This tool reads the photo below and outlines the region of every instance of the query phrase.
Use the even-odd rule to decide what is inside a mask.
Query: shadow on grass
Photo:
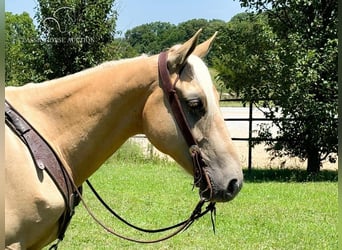
[[[249,171],[246,169],[244,172],[244,182],[272,182],[270,181],[278,182],[325,182],[323,181],[338,182],[338,171],[331,171],[325,170],[315,174],[309,173],[305,170],[295,169],[253,169]],[[117,152],[107,160],[107,164],[114,165],[119,161],[136,164],[143,164],[147,162],[158,165],[163,164],[177,164],[158,157],[145,156],[140,145],[132,141],[128,141],[123,144]]]
[[[338,171],[333,171],[327,170],[321,171],[318,173],[309,173],[305,170],[293,169],[254,169],[250,170],[244,170],[244,182],[272,182],[270,181],[278,182],[326,182],[324,181],[337,182],[338,180]]]

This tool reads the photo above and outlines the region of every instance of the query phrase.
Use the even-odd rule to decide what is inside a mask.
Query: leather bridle
[[[160,82],[162,88],[166,96],[176,122],[187,144],[191,158],[193,163],[194,181],[194,186],[200,186],[201,181],[205,185],[206,185],[204,190],[201,190],[201,199],[204,192],[209,192],[209,197],[206,199],[208,200],[212,199],[213,191],[209,176],[205,169],[207,165],[204,160],[199,146],[191,131],[182,107],[180,101],[179,97],[176,90],[176,85],[179,80],[179,74],[178,74],[174,83],[172,84],[169,71],[167,67],[167,52],[161,52],[158,59],[158,67]]]
[[[93,212],[89,209],[82,196],[81,188],[76,186],[72,178],[61,163],[55,164],[57,170],[51,167],[50,161],[43,161],[47,167],[41,168],[39,162],[41,156],[37,156],[36,151],[42,151],[43,146],[49,149],[50,154],[42,155],[49,160],[54,156],[56,162],[59,162],[58,156],[43,138],[38,134],[33,136],[34,140],[30,139],[34,128],[22,117],[12,108],[10,109],[8,104],[6,104],[6,121],[24,142],[32,152],[32,156],[36,163],[37,168],[47,170],[48,172],[55,181],[57,186],[61,188],[61,192],[65,197],[66,208],[66,213],[70,212],[68,208],[70,206],[73,215],[74,208],[80,200],[92,218],[102,227],[108,232],[120,238],[134,242],[141,243],[154,243],[166,240],[189,228],[193,222],[211,211],[212,226],[215,233],[214,215],[216,210],[215,206],[215,202],[210,202],[203,212],[202,208],[205,203],[211,200],[213,191],[209,176],[206,171],[207,165],[203,159],[200,149],[191,131],[182,108],[176,89],[176,84],[179,79],[179,74],[172,85],[170,75],[167,65],[167,52],[163,52],[159,54],[158,63],[158,69],[160,84],[166,96],[176,122],[187,144],[193,164],[194,182],[194,186],[201,188],[204,187],[200,194],[200,200],[191,214],[189,218],[173,226],[155,230],[145,229],[135,226],[125,220],[112,210],[103,200],[95,190],[88,180],[86,181],[92,191],[106,209],[114,216],[127,225],[139,231],[150,233],[157,233],[175,229],[175,231],[168,235],[156,240],[136,240],[119,234],[107,226],[95,216]],[[61,222],[57,243],[51,246],[50,249],[57,249],[59,242],[63,239],[65,231],[72,215],[71,216]],[[64,176],[63,180],[55,180],[58,175],[61,170]],[[69,201],[70,190],[73,191],[72,196],[77,196],[76,200]],[[38,139],[44,141],[38,145],[34,145]],[[68,187],[69,191],[63,191],[65,185],[69,185]],[[203,196],[205,192],[209,192],[209,196],[206,198]],[[41,150],[34,150],[37,146]],[[21,129],[25,131],[21,133]],[[18,124],[18,126],[13,125]]]
[[[185,141],[186,141],[193,164],[194,180],[194,186],[201,188],[201,183],[208,186],[200,192],[200,200],[191,214],[189,218],[175,225],[159,229],[145,229],[134,225],[124,219],[108,206],[92,185],[88,179],[86,182],[94,194],[104,207],[115,217],[125,224],[139,231],[147,233],[158,233],[176,229],[175,231],[164,237],[154,240],[139,240],[124,236],[105,226],[103,222],[97,219],[97,218],[87,206],[82,198],[80,199],[88,212],[95,221],[108,232],[120,238],[130,241],[140,243],[157,243],[168,239],[189,228],[193,222],[211,211],[211,219],[214,233],[215,229],[214,217],[216,213],[215,202],[210,202],[203,212],[202,209],[203,205],[212,198],[212,187],[210,179],[205,169],[207,165],[203,159],[203,157],[197,142],[192,133],[189,126],[178,96],[176,89],[176,84],[179,80],[179,75],[178,73],[174,83],[172,85],[169,71],[167,67],[167,52],[161,52],[158,59],[158,69],[160,84],[166,96],[176,122],[183,135]],[[209,192],[209,198],[204,198],[203,195],[205,192]]]

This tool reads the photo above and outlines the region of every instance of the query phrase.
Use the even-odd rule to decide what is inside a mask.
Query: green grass
[[[246,181],[238,197],[231,202],[217,205],[216,234],[213,234],[209,215],[195,222],[188,230],[165,242],[151,245],[142,245],[121,240],[107,233],[93,222],[81,204],[76,210],[76,213],[66,233],[65,239],[60,245],[60,249],[197,249],[334,249],[338,249],[337,228],[338,207],[337,202],[338,189],[337,184],[337,172],[322,173],[317,177],[308,176],[303,172],[271,170],[263,171],[258,170],[244,173]],[[156,228],[166,226],[180,221],[188,217],[198,200],[197,190],[192,191],[192,179],[176,164],[156,159],[148,160],[137,150],[136,146],[126,144],[117,156],[111,158],[90,180],[104,198],[118,213],[139,226],[150,228]],[[109,226],[126,235],[144,239],[151,239],[162,235],[144,235],[131,230],[106,213],[93,196],[88,188],[84,184],[84,196],[91,209]]]

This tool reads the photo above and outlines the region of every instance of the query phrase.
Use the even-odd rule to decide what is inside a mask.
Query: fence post
[[[248,171],[251,171],[252,165],[252,134],[253,116],[253,101],[250,101],[249,104],[249,129],[248,134],[249,132],[248,139]]]

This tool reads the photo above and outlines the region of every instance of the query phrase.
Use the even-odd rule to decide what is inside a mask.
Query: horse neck
[[[104,161],[122,145],[129,137],[142,131],[141,125],[142,113],[146,101],[157,81],[157,62],[155,57],[148,58],[138,58],[116,63],[108,63],[89,70],[66,77],[28,88],[32,93],[27,90],[25,94],[27,107],[34,109],[25,113],[31,114],[28,118],[52,146],[60,156],[62,161],[70,171],[77,185],[81,183],[100,167]]]

